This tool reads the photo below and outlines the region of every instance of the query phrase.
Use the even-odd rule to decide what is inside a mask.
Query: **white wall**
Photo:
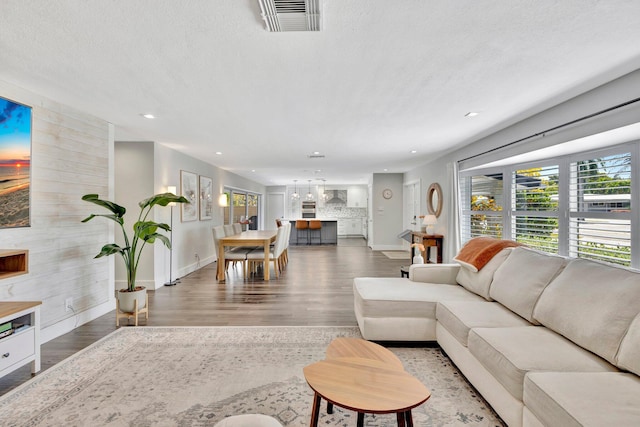
[[[138,203],[154,194],[154,183],[153,179],[154,163],[154,144],[150,142],[116,142],[114,151],[115,183],[114,201],[127,209],[125,217],[125,227],[130,239],[133,235],[132,226],[137,220],[140,210]],[[138,267],[136,278],[136,283],[150,289],[154,289],[153,251],[145,248],[142,254]],[[115,255],[115,267],[116,289],[126,288],[126,270],[121,256]],[[120,246],[124,244],[120,231],[116,230],[115,240]]]
[[[403,174],[387,173],[389,174],[373,174],[372,181],[372,187],[371,202],[372,210],[370,215],[373,220],[373,236],[369,236],[369,246],[374,250],[403,250],[403,240],[397,238],[398,234],[403,231]],[[382,195],[383,189],[392,189],[393,195],[392,199],[385,199]]]
[[[31,227],[0,230],[0,249],[29,249],[29,274],[0,280],[0,301],[42,301],[42,339],[47,341],[115,308],[113,287],[112,260],[107,258],[93,259],[104,243],[111,241],[112,232],[108,223],[97,218],[83,225],[81,220],[96,210],[93,205],[81,200],[83,194],[92,193],[108,196],[112,162],[113,128],[109,123],[7,83],[0,81],[0,96],[32,107],[31,210]],[[75,313],[65,311],[64,300],[72,296]]]

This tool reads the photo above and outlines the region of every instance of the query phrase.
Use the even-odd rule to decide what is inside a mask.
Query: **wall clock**
[[[391,189],[384,189],[382,192],[383,197],[386,199],[391,199],[393,195],[393,193]]]

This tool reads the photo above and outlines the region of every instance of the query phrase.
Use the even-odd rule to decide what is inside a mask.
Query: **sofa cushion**
[[[533,309],[545,287],[561,272],[566,263],[566,259],[558,256],[545,254],[529,249],[519,247],[513,249],[505,261],[499,266],[494,275],[490,288],[490,297],[499,302],[532,323],[539,324],[533,317]]]
[[[471,353],[505,388],[515,399],[522,400],[524,377],[527,372],[540,370],[547,371],[572,371],[599,372],[616,371],[615,367],[593,354],[574,344],[570,341],[546,328],[538,326],[527,326],[525,327],[499,328],[475,328],[470,331],[468,341],[468,348]]]
[[[640,310],[640,273],[581,259],[577,259],[568,263],[564,270],[546,287],[534,309],[534,318],[547,327],[557,332],[581,346],[599,355],[612,363],[616,363],[615,357],[619,349],[623,337]]]
[[[476,272],[462,265],[456,278],[457,282],[471,292],[481,296],[487,300],[491,300],[489,290],[495,272],[498,268],[505,260],[513,248],[506,248],[498,253],[480,270]]]
[[[633,372],[638,375],[640,375],[640,314],[635,317],[631,324],[631,325],[623,339],[617,357],[616,356],[617,361],[616,365],[621,368]]]
[[[564,372],[530,372],[524,379],[524,403],[543,425],[554,425],[566,427],[579,426],[640,426],[640,379],[632,374],[622,373],[586,373]]]
[[[477,327],[509,327],[526,326],[530,325],[527,321],[512,312],[500,304],[495,302],[481,301],[445,301],[439,303],[436,310],[436,317],[439,323],[457,339],[463,346],[467,347],[468,336],[471,329]]]
[[[451,300],[482,300],[477,296],[457,285],[451,285],[415,282],[405,278],[361,278],[353,278],[354,303],[364,317],[423,317],[435,319],[436,313],[436,306],[439,301]]]

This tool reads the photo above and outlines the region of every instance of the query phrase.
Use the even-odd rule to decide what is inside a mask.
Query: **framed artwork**
[[[30,107],[0,97],[0,228],[30,227],[30,168],[31,148],[32,112]]]
[[[181,195],[187,199],[191,203],[181,203],[181,222],[193,221],[198,219],[198,189],[197,174],[185,171],[181,171]]]
[[[203,176],[199,176],[199,187],[200,209],[200,220],[208,220],[212,219],[213,207],[213,193],[212,191],[213,183],[211,178]]]

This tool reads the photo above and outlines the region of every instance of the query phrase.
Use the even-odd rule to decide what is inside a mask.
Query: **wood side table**
[[[443,235],[431,234],[424,233],[420,232],[412,232],[412,239],[413,243],[424,244],[425,250],[422,254],[425,262],[429,262],[429,259],[427,255],[430,247],[437,247],[437,254],[436,263],[443,263]],[[411,257],[410,261],[412,264],[413,251],[411,251],[410,257]]]
[[[314,391],[314,397],[310,427],[317,427],[319,418],[320,404],[323,398],[332,404],[358,412],[357,421],[357,426],[362,427],[364,423],[364,413],[375,413],[380,414],[395,413],[399,427],[413,426],[412,409],[426,401],[431,395],[430,391],[418,380],[406,372],[379,360],[360,358],[338,358],[324,360],[305,367],[303,371],[308,384]]]

